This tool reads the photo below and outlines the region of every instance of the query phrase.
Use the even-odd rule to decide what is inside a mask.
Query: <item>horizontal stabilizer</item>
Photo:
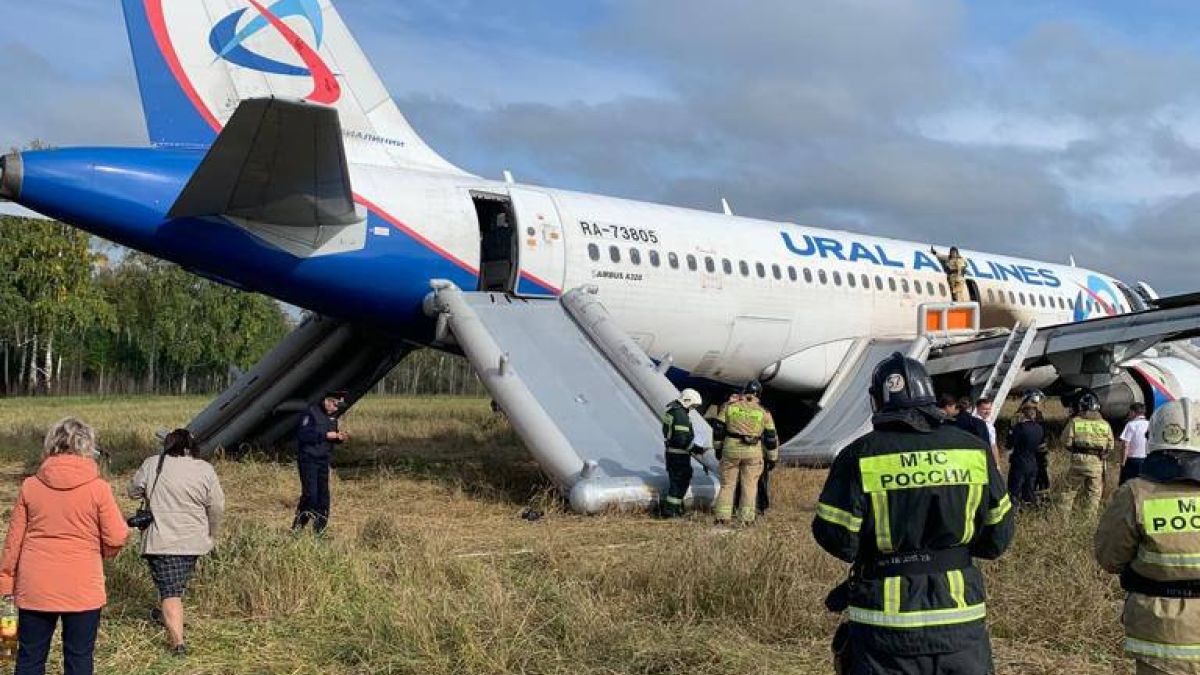
[[[337,110],[331,108],[277,99],[251,99],[241,103],[170,211],[171,218],[224,216],[277,226],[304,228],[350,225],[362,221],[355,208]]]

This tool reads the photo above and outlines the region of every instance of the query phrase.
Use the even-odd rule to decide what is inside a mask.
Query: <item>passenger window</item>
[[[728,259],[722,259],[722,269],[726,275],[731,275],[733,271],[732,262]]]
[[[847,282],[850,288],[855,288],[857,284],[856,276],[852,274],[847,274]]]
[[[668,254],[668,263],[671,269],[679,269],[679,258],[673,251]]]
[[[661,263],[661,260],[659,252],[655,250],[651,250],[648,254],[650,263],[653,267],[660,267]]]
[[[1015,305],[1017,304],[1016,296],[1014,292],[1013,291],[1009,291],[1008,296],[1009,294],[1009,298],[1010,304]]]
[[[1058,302],[1060,310],[1064,310],[1068,307],[1066,307],[1066,303],[1063,297],[1059,296],[1058,298]]]
[[[764,265],[760,262],[755,265],[756,272],[759,278],[765,278],[766,274]]]
[[[909,291],[909,283],[907,279],[902,279],[901,282],[902,291],[907,294]]]
[[[1027,304],[1026,299],[1024,292],[1022,292],[1018,294],[1019,300],[1021,305],[1025,305]]]
[[[994,290],[992,289],[988,289],[987,296],[989,303],[994,301],[995,300],[994,295]]]
[[[870,279],[868,275],[864,274],[861,277],[861,284],[862,288],[870,290]]]
[[[882,291],[884,287],[883,279],[879,276],[875,276],[875,285],[877,291]]]
[[[687,266],[689,271],[697,271],[698,267],[697,260],[694,255],[689,254],[686,256]]]
[[[948,297],[948,291],[946,285],[943,283],[939,283],[939,292],[942,297]]]
[[[773,277],[777,280],[781,280],[782,278],[781,268],[775,263],[772,267],[772,273]]]
[[[637,265],[641,265],[641,255],[639,250],[635,248],[630,248],[629,252],[630,256],[630,260],[632,264]]]
[[[797,282],[798,278],[796,270],[793,266],[788,266],[788,276],[791,282]]]
[[[835,270],[832,274],[833,281],[836,286],[841,286],[842,284],[841,273]]]
[[[621,259],[620,249],[616,246],[612,246],[609,251],[610,255],[610,258],[613,263],[620,263]]]
[[[935,292],[934,287],[932,282],[927,282],[927,287],[926,285],[928,295],[933,296]]]
[[[888,281],[889,287],[892,292],[897,292],[897,284],[895,278],[889,278]]]
[[[825,270],[819,270],[818,274],[818,278],[821,285],[825,285],[828,283],[828,279],[827,274]]]
[[[708,273],[715,273],[716,269],[715,260],[711,257],[705,257],[705,268]]]
[[[745,261],[739,261],[739,270],[742,276],[748,277],[750,272],[748,263]]]
[[[1046,299],[1044,295],[1039,295],[1039,305],[1043,308],[1047,307],[1046,306]]]
[[[807,268],[803,268],[803,275],[806,283],[813,283],[813,275],[811,270]]]
[[[599,261],[600,257],[600,251],[598,245],[592,243],[588,245],[588,252],[589,256],[592,261]]]
[[[922,294],[922,284],[918,281],[913,282],[913,287],[915,294],[920,295]]]

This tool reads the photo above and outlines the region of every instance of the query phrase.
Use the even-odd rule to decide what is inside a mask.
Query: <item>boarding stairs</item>
[[[576,512],[593,513],[612,508],[645,508],[656,504],[667,486],[661,416],[669,402],[681,394],[664,375],[669,359],[660,368],[611,318],[592,287],[571,290],[558,299],[520,298],[501,293],[463,291],[447,281],[435,281],[426,308],[438,321],[437,340],[445,346],[457,345],[472,364],[481,380],[543,470],[568,493],[571,506]],[[718,465],[711,451],[696,459],[690,501],[709,505],[716,497]],[[711,430],[698,412],[691,416],[699,444],[711,438]]]
[[[994,423],[1007,397],[1016,378],[1023,369],[1024,363],[1037,334],[1036,319],[1027,325],[1015,324],[1003,346],[999,358],[990,371],[984,385],[976,398],[986,398],[994,402],[992,415],[988,422]]]

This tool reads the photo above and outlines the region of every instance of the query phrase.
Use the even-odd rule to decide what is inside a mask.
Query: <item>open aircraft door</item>
[[[564,231],[558,210],[551,196],[543,192],[521,188],[511,188],[510,193],[511,201],[517,224],[519,274],[517,280],[516,295],[527,297],[556,296],[560,294],[564,282],[566,260]]]

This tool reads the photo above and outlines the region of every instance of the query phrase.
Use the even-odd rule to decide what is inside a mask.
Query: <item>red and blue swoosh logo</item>
[[[341,87],[331,69],[317,53],[323,41],[324,24],[318,0],[278,0],[267,8],[257,0],[247,0],[258,14],[242,25],[249,8],[238,10],[219,21],[210,33],[209,44],[217,57],[235,65],[267,74],[312,78],[313,90],[305,99],[314,103],[335,104],[341,97]],[[303,66],[274,59],[253,51],[246,46],[247,40],[268,29],[273,29],[298,56]],[[316,48],[312,47],[283,20],[300,16],[308,21],[315,37]]]
[[[1087,320],[1097,313],[1103,316],[1114,316],[1118,314],[1120,306],[1117,293],[1105,279],[1094,274],[1089,276],[1087,286],[1080,284],[1081,292],[1077,297],[1074,318],[1076,322]]]

